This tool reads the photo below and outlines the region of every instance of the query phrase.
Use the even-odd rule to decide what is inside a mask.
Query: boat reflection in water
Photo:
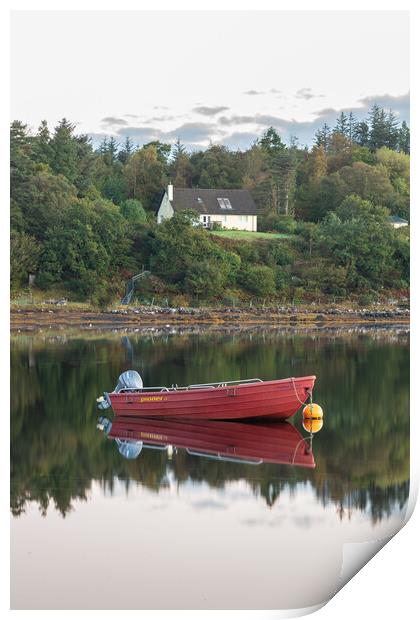
[[[285,464],[311,468],[316,467],[312,449],[312,434],[305,437],[289,422],[266,423],[254,422],[194,421],[170,420],[117,416],[113,422],[104,417],[99,418],[98,428],[104,431],[108,437],[115,441],[122,456],[128,459],[136,459],[144,448],[163,450],[167,450],[169,457],[176,448],[185,448],[188,454],[212,459],[256,465],[263,463]]]

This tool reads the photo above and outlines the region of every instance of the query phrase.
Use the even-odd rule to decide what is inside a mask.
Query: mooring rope
[[[300,405],[305,405],[306,403],[306,398],[303,402],[299,397],[295,384],[295,378],[293,377],[291,377],[291,381],[294,388],[295,393],[297,400],[302,404]],[[312,392],[310,389],[308,394],[310,397],[310,404],[312,407]]]

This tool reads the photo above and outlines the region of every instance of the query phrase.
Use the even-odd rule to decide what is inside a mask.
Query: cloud
[[[141,143],[146,143],[155,140],[162,139],[163,132],[156,128],[151,127],[135,126],[129,126],[117,130],[118,137],[128,136],[132,139],[140,142]]]
[[[225,111],[229,110],[229,108],[225,106],[198,106],[194,108],[193,107],[193,111],[199,114],[207,116],[213,116]]]
[[[182,141],[196,143],[200,143],[206,140],[209,140],[213,137],[221,133],[217,125],[208,123],[194,122],[188,122],[167,133],[168,137],[178,138]]]
[[[127,136],[141,144],[155,140],[159,140],[163,142],[174,142],[179,138],[187,148],[192,149],[207,144],[212,140],[223,136],[224,134],[217,125],[212,123],[193,122],[189,122],[181,125],[172,130],[166,131],[160,129],[156,127],[143,126],[131,126],[118,128],[116,132],[118,139]]]
[[[158,116],[152,117],[148,119],[146,119],[142,122],[147,123],[162,122],[174,120],[177,117],[173,116],[167,115],[165,116]]]
[[[273,89],[270,89],[270,93],[277,94],[282,94],[282,91],[275,88],[271,88]]]
[[[246,91],[244,91],[243,94],[248,95],[254,96],[257,95],[263,95],[264,93],[264,91],[250,90]]]
[[[109,132],[120,140],[127,136],[140,145],[155,140],[173,143],[178,137],[188,150],[203,148],[212,142],[221,144],[233,150],[246,149],[261,136],[263,130],[272,125],[280,134],[284,142],[288,143],[290,135],[296,135],[301,144],[313,145],[314,133],[325,123],[332,128],[341,112],[348,114],[351,110],[357,120],[365,119],[373,103],[394,111],[400,121],[409,121],[410,109],[409,93],[397,96],[387,94],[365,96],[359,99],[354,107],[335,108],[329,107],[313,111],[311,120],[300,121],[293,118],[284,118],[275,114],[254,114],[213,116],[227,110],[226,106],[199,106],[213,112],[203,115],[208,117],[208,122],[185,122],[174,129],[164,130],[159,128],[159,122],[170,119],[170,116],[157,116],[144,121],[139,121],[138,127],[134,120],[129,126],[125,123],[118,124],[114,122],[123,118],[107,117],[101,122],[109,122]],[[99,132],[90,135],[94,144],[98,144],[108,134]],[[307,95],[309,89],[301,89],[297,91]]]
[[[335,124],[336,119],[342,111],[346,114],[352,112],[355,117],[360,120],[366,118],[372,105],[376,103],[387,111],[391,109],[397,116],[399,120],[409,122],[410,116],[410,94],[406,93],[400,96],[384,95],[374,95],[364,97],[358,100],[359,105],[341,108],[327,108],[319,110],[315,112],[316,116],[315,122],[321,122],[331,125]]]
[[[321,95],[314,94],[311,88],[301,88],[296,92],[295,97],[300,99],[309,100],[314,99],[312,98],[324,97],[324,95],[319,94]]]
[[[243,124],[263,125],[262,126],[269,125],[267,126],[280,124],[284,122],[281,118],[275,116],[269,115],[256,114],[254,115],[246,115],[240,116],[222,117],[217,120],[222,125],[229,126],[233,126]]]
[[[246,150],[260,137],[260,133],[244,132],[235,132],[222,140],[221,144],[232,150]]]
[[[194,501],[191,505],[194,509],[198,510],[209,509],[224,510],[227,508],[227,504],[210,498],[209,499],[205,499]]]
[[[122,118],[116,117],[111,117],[113,116],[109,117],[106,117],[102,119],[101,119],[100,123],[105,126],[123,125],[127,125],[128,124],[126,120]]]
[[[125,114],[122,116],[129,118],[140,118],[140,116],[135,114]]]
[[[409,122],[410,116],[410,93],[408,92],[399,96],[393,96],[388,94],[372,96],[367,96],[359,100],[366,110],[369,108],[375,103],[387,110],[392,109],[401,119]]]

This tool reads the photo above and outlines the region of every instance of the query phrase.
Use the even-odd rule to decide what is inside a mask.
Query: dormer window
[[[232,206],[229,199],[227,198],[217,198],[218,203],[221,209],[232,209]]]

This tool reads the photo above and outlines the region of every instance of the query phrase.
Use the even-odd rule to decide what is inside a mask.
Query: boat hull
[[[118,416],[113,422],[108,436],[113,439],[128,441],[142,441],[146,447],[161,447],[165,448],[169,445],[187,450],[189,454],[194,456],[215,458],[222,460],[241,461],[258,465],[263,462],[299,466],[311,468],[315,467],[314,457],[302,435],[292,424],[283,421],[275,423],[253,422],[238,422],[222,421],[157,419]]]
[[[279,380],[221,386],[213,388],[207,387],[196,389],[158,391],[154,392],[145,391],[116,393],[109,393],[108,396],[115,415],[150,417],[169,417],[179,419],[189,419],[230,420],[252,418],[286,419],[294,415],[308,398],[314,386],[316,376],[307,376]]]

